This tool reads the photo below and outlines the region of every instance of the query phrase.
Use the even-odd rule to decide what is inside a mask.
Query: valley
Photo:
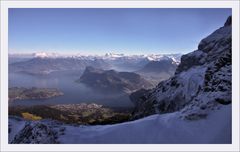
[[[118,143],[145,144],[165,144],[194,143],[232,144],[232,119],[231,115],[232,107],[232,20],[230,15],[224,25],[199,42],[197,49],[192,52],[182,55],[180,62],[179,54],[151,55],[129,55],[108,53],[102,56],[86,56],[82,55],[72,56],[59,56],[55,54],[33,54],[33,57],[15,62],[9,61],[9,100],[13,101],[9,103],[9,143],[74,143],[81,144],[85,143],[98,144],[107,143],[114,144]]]
[[[43,53],[39,53],[32,56],[24,54],[23,56],[19,55],[16,56],[12,55],[9,62],[10,67],[9,80],[9,111],[9,115],[21,117],[32,121],[44,119],[50,119],[59,121],[64,123],[86,125],[111,124],[124,122],[132,120],[133,103],[129,97],[131,93],[140,89],[149,89],[154,87],[162,78],[157,78],[149,79],[149,75],[153,77],[159,73],[165,80],[173,74],[176,66],[179,62],[179,54],[173,55],[157,55],[143,56],[139,55],[127,56],[122,54],[120,55],[110,53],[103,56],[58,56],[55,54],[48,55]]]
[[[104,107],[104,106],[92,103],[90,104],[81,103],[79,104],[67,104],[51,105],[47,105],[23,106],[13,106],[9,107],[9,115],[22,117],[26,119],[26,114],[30,115],[31,117],[27,119],[32,121],[39,120],[35,118],[46,119],[56,120],[63,123],[79,125],[97,125],[112,124],[119,123],[127,121],[129,121],[131,117],[131,113],[132,109],[130,108],[112,108]]]

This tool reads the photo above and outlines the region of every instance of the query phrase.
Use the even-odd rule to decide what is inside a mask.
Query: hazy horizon
[[[50,52],[39,51],[35,52],[9,52],[8,55],[29,55],[40,54],[55,55],[53,54],[62,56],[66,55],[67,56],[75,55],[92,56],[104,56],[108,54],[121,55],[131,56],[138,55],[136,56],[145,55],[176,55],[178,54],[183,55],[183,53],[176,53],[178,52],[174,53],[150,53],[152,52],[146,53],[138,53],[134,54],[130,52],[131,53],[126,53],[110,52],[103,52],[96,54],[98,53],[87,53],[71,52]]]
[[[95,54],[104,55],[105,53],[112,52],[118,54],[126,54],[130,55],[137,54],[174,54],[179,53],[184,54],[196,50],[200,40],[222,26],[227,17],[231,14],[231,9],[227,8],[122,8],[118,9],[114,8],[88,8],[84,9],[78,8],[56,8],[11,8],[9,11],[9,53],[16,53],[54,52],[62,54],[84,54],[82,55]]]

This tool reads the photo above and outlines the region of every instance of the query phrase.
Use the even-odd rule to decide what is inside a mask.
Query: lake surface
[[[30,88],[28,87],[49,88],[57,88],[65,94],[62,96],[56,97],[48,99],[34,100],[24,100],[14,101],[8,104],[13,105],[38,105],[61,104],[84,103],[94,103],[101,104],[105,106],[114,107],[132,107],[133,105],[129,98],[127,94],[119,93],[113,94],[109,92],[103,93],[92,89],[88,87],[81,83],[76,82],[80,77],[80,72],[65,71],[67,72],[58,72],[47,75],[42,76],[36,75],[32,75],[20,73],[9,73],[9,87],[23,87]]]

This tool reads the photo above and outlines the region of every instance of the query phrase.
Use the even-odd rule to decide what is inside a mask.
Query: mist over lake
[[[173,75],[180,60],[181,54],[135,55],[130,56],[122,54],[116,54],[110,53],[103,56],[62,56],[54,54],[41,53],[37,53],[32,55],[26,56],[25,54],[19,55],[10,55],[9,60],[9,88],[18,87],[28,88],[29,89],[33,87],[38,88],[52,88],[59,89],[63,94],[63,95],[50,98],[38,98],[36,97],[42,94],[33,94],[33,92],[29,94],[29,98],[21,98],[21,100],[16,100],[10,103],[11,106],[16,105],[23,105],[28,106],[39,105],[60,104],[93,103],[111,107],[133,107],[133,103],[129,100],[129,94],[140,89],[149,89],[155,86],[158,82],[166,79]],[[20,98],[18,95],[16,98]]]
[[[33,75],[22,73],[9,73],[9,87],[24,87],[31,88],[29,87],[50,88],[57,88],[65,94],[62,96],[47,99],[31,100],[21,100],[8,103],[12,106],[13,105],[22,105],[27,106],[38,105],[61,104],[84,103],[94,103],[101,104],[105,106],[114,107],[132,107],[133,105],[129,98],[127,94],[123,93],[118,93],[112,94],[114,93],[101,92],[92,89],[81,83],[77,83],[76,81],[82,74],[78,71],[66,71],[62,72],[54,72],[48,75]]]
[[[8,34],[8,67],[8,72],[8,101],[2,97],[4,103],[8,102],[8,123],[3,131],[8,134],[8,145],[4,149],[11,149],[9,144],[164,144],[234,144],[232,133],[233,120],[232,115],[232,93],[237,91],[232,84],[232,58],[235,46],[232,48],[232,21],[232,8],[196,8],[194,3],[194,8],[173,8],[156,8],[156,3],[150,3],[154,8],[129,8],[126,4],[125,8],[110,8],[107,3],[98,8],[30,8],[6,8],[9,26],[6,30]]]

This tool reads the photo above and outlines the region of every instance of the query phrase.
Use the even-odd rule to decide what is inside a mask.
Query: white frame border
[[[194,150],[203,151],[239,151],[239,94],[239,28],[239,1],[177,1],[1,1],[1,47],[1,96],[1,140],[0,138],[1,146],[1,151],[73,151],[142,151],[196,151]],[[42,144],[36,145],[28,144],[30,145],[18,144],[8,144],[8,78],[8,8],[232,8],[232,24],[233,28],[232,33],[232,83],[232,122],[232,144],[156,144],[82,144],[61,144],[53,145],[49,144],[43,145]]]

